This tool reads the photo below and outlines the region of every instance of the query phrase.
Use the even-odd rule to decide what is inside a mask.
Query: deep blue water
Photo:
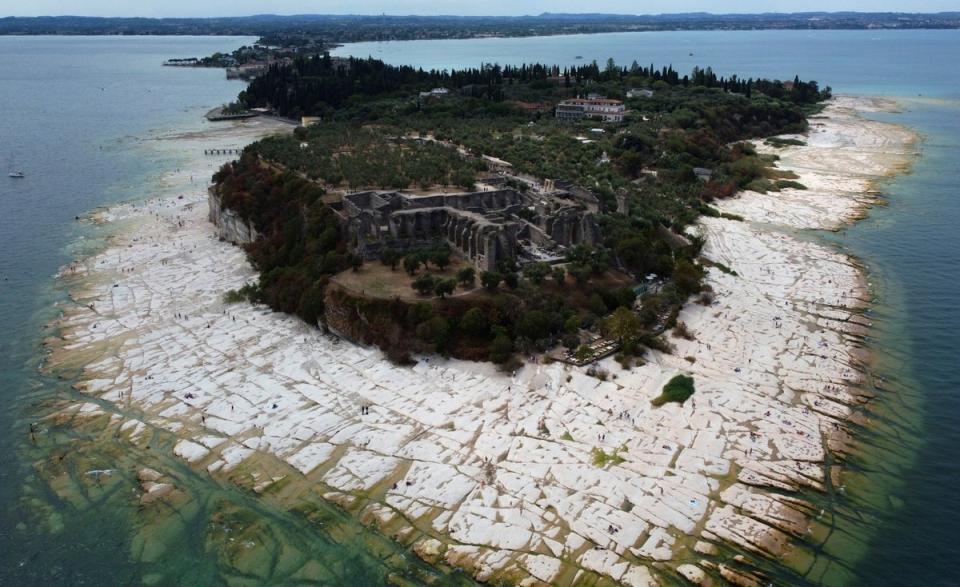
[[[710,65],[724,75],[814,78],[842,92],[910,97],[905,112],[882,118],[913,127],[923,134],[922,154],[911,173],[882,185],[890,205],[873,210],[870,218],[830,238],[866,262],[879,299],[872,313],[877,368],[888,380],[875,406],[875,426],[864,432],[865,449],[851,464],[850,539],[827,543],[836,566],[857,565],[839,572],[810,572],[807,580],[875,585],[904,584],[947,585],[960,583],[952,558],[954,530],[960,526],[960,498],[953,489],[960,478],[954,453],[960,442],[960,383],[954,355],[960,348],[960,320],[955,306],[960,284],[960,247],[953,235],[960,224],[960,67],[960,31],[758,32],[640,33],[544,38],[359,44],[338,51],[428,67],[474,66],[484,62],[574,63],[578,54],[586,60],[671,64],[683,73],[694,65]],[[52,286],[54,272],[86,246],[94,246],[87,229],[73,219],[112,201],[140,197],[163,171],[176,167],[176,153],[160,158],[141,142],[155,130],[198,126],[203,111],[233,98],[242,86],[225,80],[222,71],[159,67],[163,58],[209,54],[250,42],[241,38],[0,38],[0,279],[0,396],[5,404],[0,413],[0,584],[112,584],[137,580],[146,571],[127,560],[128,538],[106,504],[88,506],[87,515],[65,516],[61,533],[32,532],[21,500],[31,488],[32,467],[21,450],[30,416],[56,384],[34,374],[41,359],[42,326],[54,313],[53,303],[61,296]],[[186,529],[182,566],[202,568],[194,583],[212,583],[213,571],[195,543],[203,528]],[[8,166],[26,171],[26,180],[7,179]],[[293,527],[307,541],[310,533]]]

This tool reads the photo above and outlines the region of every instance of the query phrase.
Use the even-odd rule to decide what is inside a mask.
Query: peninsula
[[[166,180],[177,194],[102,211],[97,221],[125,226],[106,251],[63,269],[77,305],[66,308],[50,347],[49,369],[82,366],[77,389],[98,401],[66,404],[50,418],[138,448],[170,451],[196,469],[272,500],[325,532],[330,531],[302,505],[318,494],[438,568],[466,570],[473,579],[526,585],[621,584],[764,584],[763,567],[774,559],[806,572],[828,527],[816,519],[816,498],[842,489],[847,440],[869,395],[861,389],[867,289],[857,263],[828,246],[795,236],[796,229],[833,229],[858,217],[875,196],[871,182],[909,166],[914,137],[902,128],[861,118],[858,111],[892,107],[885,102],[833,97],[814,81],[719,78],[708,68],[685,73],[651,65],[590,64],[564,69],[537,64],[431,73],[357,58],[338,63],[318,55],[271,67],[239,95],[237,103],[301,122],[295,129],[273,118],[227,121],[200,133],[165,138],[178,148],[207,153]],[[174,468],[138,471],[140,508],[154,517],[189,491]],[[251,541],[249,550],[230,550],[236,568],[265,581],[262,546]],[[303,553],[285,551],[287,576],[311,576]],[[215,173],[209,190],[186,179]],[[247,144],[239,160],[222,154]]]
[[[250,146],[242,158],[218,171],[211,193],[211,214],[225,240],[245,245],[262,278],[231,296],[244,296],[359,341],[375,344],[401,363],[420,351],[516,366],[518,356],[536,353],[582,366],[613,353],[625,368],[641,358],[646,347],[669,351],[671,344],[657,335],[678,325],[677,314],[691,296],[709,306],[714,294],[701,283],[707,266],[697,259],[704,240],[685,231],[702,214],[721,216],[710,204],[745,187],[762,192],[804,188],[791,173],[772,168],[776,155],[759,153],[742,139],[806,130],[805,116],[831,95],[815,82],[719,78],[707,67],[682,76],[669,67],[593,63],[568,69],[538,64],[442,72],[390,66],[373,59],[334,60],[327,56],[300,59],[260,76],[238,97],[241,104],[309,121],[291,136],[266,139]]]

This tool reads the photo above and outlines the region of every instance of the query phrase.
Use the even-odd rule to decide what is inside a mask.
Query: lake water
[[[196,499],[177,525],[144,528],[134,517],[123,490],[52,493],[36,476],[34,464],[49,456],[28,441],[28,423],[53,398],[70,396],[69,384],[38,376],[43,329],[64,294],[54,287],[53,273],[76,255],[99,245],[90,229],[74,219],[106,203],[149,196],[163,173],[175,169],[184,155],[152,149],[148,137],[169,129],[202,128],[201,113],[233,98],[242,86],[224,79],[223,71],[159,67],[163,58],[205,55],[249,43],[247,38],[22,38],[0,37],[0,165],[0,332],[0,393],[7,407],[0,412],[0,584],[104,584],[172,580],[180,584],[217,584],[223,556],[210,541],[211,527],[259,526],[277,542],[315,550],[327,581],[338,584],[382,584],[388,570],[407,564],[399,553],[320,503],[313,507],[332,530],[319,533],[281,510],[179,467]],[[588,60],[671,64],[681,72],[705,64],[726,75],[813,78],[846,93],[881,94],[905,98],[905,112],[882,118],[913,127],[923,134],[922,154],[912,173],[882,185],[890,205],[873,210],[869,219],[829,238],[866,262],[876,293],[873,346],[885,389],[875,403],[874,426],[862,432],[863,450],[851,461],[847,495],[833,496],[829,505],[839,521],[815,565],[789,580],[832,583],[949,585],[960,582],[952,560],[953,529],[960,527],[960,501],[953,489],[960,472],[953,450],[960,445],[960,381],[953,356],[960,347],[960,318],[955,310],[960,250],[952,231],[960,222],[960,67],[960,31],[760,31],[643,33],[513,39],[365,43],[340,48],[337,52],[432,68],[537,61],[564,65]],[[167,541],[160,555],[131,557],[145,533]],[[84,437],[61,437],[57,451],[85,451]],[[97,447],[98,458],[125,463],[125,449]],[[25,170],[26,180],[7,179],[6,167]]]
[[[187,585],[289,583],[293,570],[306,566],[312,571],[301,578],[337,585],[383,585],[388,572],[422,583],[440,575],[386,539],[365,529],[356,520],[316,496],[316,503],[301,503],[297,510],[226,483],[222,485],[171,457],[172,439],[156,432],[150,439],[153,451],[140,450],[85,429],[42,423],[36,442],[30,440],[29,424],[50,411],[53,400],[82,399],[68,384],[37,372],[42,362],[44,327],[56,314],[55,303],[66,297],[53,278],[58,269],[76,257],[103,246],[104,231],[77,219],[106,204],[164,195],[172,187],[160,179],[197,154],[179,151],[151,138],[205,127],[204,112],[235,98],[244,85],[226,80],[223,70],[161,67],[163,59],[204,55],[234,49],[255,39],[235,37],[62,37],[0,38],[0,154],[0,333],[0,398],[5,406],[0,412],[0,585],[109,585],[134,584]],[[135,472],[146,465],[175,474],[177,486],[187,496],[176,512],[137,511]],[[7,178],[8,167],[25,171],[26,179]],[[461,578],[447,577],[445,584],[459,584]],[[95,471],[110,469],[111,474],[100,477]]]
[[[83,229],[74,219],[101,205],[138,196],[173,162],[145,157],[141,141],[153,132],[189,121],[196,126],[202,111],[230,99],[241,87],[226,81],[222,71],[161,68],[163,59],[231,49],[250,41],[245,38],[34,38],[0,37],[0,102],[6,111],[0,121],[0,251],[0,376],[0,390],[5,407],[0,416],[0,584],[119,582],[135,572],[118,552],[128,540],[107,508],[80,510],[62,503],[64,530],[54,535],[30,530],[37,520],[24,511],[22,499],[39,488],[22,445],[35,407],[56,394],[59,387],[35,374],[40,361],[42,327],[53,315],[53,303],[62,296],[52,286],[55,272],[88,244]],[[8,168],[25,171],[27,179],[7,179]]]

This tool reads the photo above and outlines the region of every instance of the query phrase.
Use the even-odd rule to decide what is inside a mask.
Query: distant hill
[[[545,13],[533,16],[450,16],[328,15],[258,15],[239,17],[202,18],[114,18],[69,16],[21,17],[0,18],[0,35],[264,35],[278,33],[297,33],[321,36],[327,41],[338,43],[366,41],[481,37],[486,36],[532,36],[629,31],[681,30],[800,29],[960,29],[960,12],[917,13],[807,12],[801,13],[726,14],[694,13],[647,15]]]

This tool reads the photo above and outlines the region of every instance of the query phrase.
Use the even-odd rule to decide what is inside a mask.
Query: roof
[[[578,98],[576,99],[570,99],[560,102],[560,105],[623,105],[623,102],[619,100],[607,99],[586,99]]]

